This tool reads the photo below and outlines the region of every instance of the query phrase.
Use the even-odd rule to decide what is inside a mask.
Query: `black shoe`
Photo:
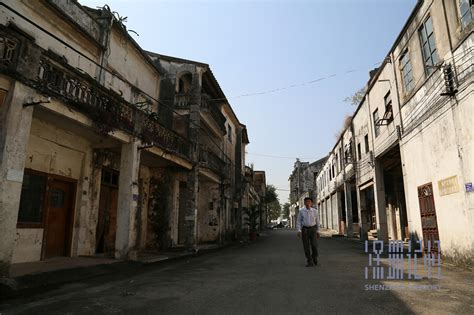
[[[306,266],[306,267],[310,267],[314,266],[313,262],[308,262]]]
[[[315,267],[316,265],[317,267],[318,263],[317,259],[314,259],[313,261]]]

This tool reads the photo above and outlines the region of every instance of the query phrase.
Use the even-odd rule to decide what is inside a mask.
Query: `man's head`
[[[306,208],[308,208],[308,209],[312,207],[313,203],[313,200],[311,198],[307,197],[305,198],[304,199],[304,203]]]

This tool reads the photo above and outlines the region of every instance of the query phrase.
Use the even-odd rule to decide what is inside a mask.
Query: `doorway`
[[[187,183],[185,182],[180,182],[179,185],[179,204],[178,225],[178,244],[185,244],[186,234],[185,219],[186,215],[187,193]]]
[[[118,190],[119,172],[109,169],[102,169],[102,177],[99,204],[99,212],[96,233],[96,253],[113,253],[115,249],[115,241],[117,221]]]
[[[434,200],[432,184],[430,183],[418,187],[418,194],[420,210],[422,227],[423,239],[424,250],[428,252],[428,241],[430,241],[432,251],[438,251],[439,236],[438,232],[436,212]]]
[[[55,178],[50,178],[48,183],[47,204],[47,208],[45,222],[45,226],[43,242],[43,258],[47,259],[48,258],[60,256],[68,256],[70,250],[73,214],[73,207],[75,187],[74,183],[73,183]]]

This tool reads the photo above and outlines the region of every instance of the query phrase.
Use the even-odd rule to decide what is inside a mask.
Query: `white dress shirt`
[[[319,233],[320,224],[319,219],[318,210],[314,208],[306,209],[308,208],[304,207],[299,210],[299,211],[296,224],[296,228],[300,233],[302,229],[302,227],[309,227],[316,226],[317,233],[318,231]]]

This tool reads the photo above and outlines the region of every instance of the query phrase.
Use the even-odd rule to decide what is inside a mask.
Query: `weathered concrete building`
[[[473,265],[474,242],[469,231],[474,222],[474,198],[472,193],[473,165],[471,157],[473,152],[472,129],[474,115],[472,105],[474,51],[473,38],[473,4],[468,1],[419,1],[387,56],[379,68],[371,72],[364,97],[353,115],[350,126],[339,142],[350,143],[350,154],[345,154],[345,185],[356,190],[360,239],[375,238],[381,239],[422,240],[426,250],[436,248],[440,240],[443,256],[459,264]],[[333,171],[337,155],[343,145],[336,144],[318,179],[321,207],[323,211],[332,203],[330,195],[340,183]],[[353,194],[348,194],[346,188],[345,201],[346,206],[354,201]],[[353,173],[348,168],[355,170],[355,181],[351,179]],[[327,226],[335,226],[328,221]]]
[[[208,67],[201,63],[186,64],[187,72],[173,73],[165,64],[174,62],[172,57],[156,58],[143,50],[130,36],[126,28],[107,6],[101,9],[84,8],[75,1],[35,1],[4,1],[0,5],[0,151],[0,275],[7,275],[11,263],[36,261],[56,256],[109,255],[123,259],[136,259],[140,251],[182,246],[193,247],[202,242],[220,242],[236,228],[232,218],[240,215],[242,199],[241,186],[245,162],[245,146],[248,142],[246,127],[241,124],[227,102],[216,103],[212,99],[225,97]],[[191,90],[193,94],[182,96]]]
[[[166,84],[167,88],[161,88],[165,91],[159,101],[173,105],[173,129],[194,144],[192,158],[195,165],[192,172],[188,173],[187,181],[189,196],[185,197],[192,202],[187,209],[197,209],[197,220],[193,232],[198,243],[222,241],[226,233],[229,238],[233,236],[238,223],[233,219],[241,215],[235,211],[240,211],[241,187],[242,166],[245,162],[245,147],[249,142],[246,127],[242,125],[232,109],[211,70],[209,65],[199,62],[147,52],[156,65],[167,73]]]
[[[343,131],[333,150],[329,153],[328,158],[322,166],[322,171],[318,174],[316,179],[317,195],[316,201],[320,210],[320,221],[322,227],[334,231],[339,234],[346,234],[351,237],[354,231],[353,224],[358,222],[357,202],[355,191],[355,177],[354,164],[352,160],[353,155],[352,134],[350,127]]]
[[[299,209],[304,205],[304,198],[309,197],[315,201],[315,205],[318,197],[318,191],[316,185],[316,178],[321,171],[322,167],[328,157],[325,157],[312,163],[308,162],[302,162],[298,159],[294,164],[294,168],[292,173],[289,178],[290,186],[290,206],[289,221],[290,227],[295,227]]]
[[[474,153],[473,129],[474,105],[473,91],[474,87],[474,4],[470,1],[419,1],[393,48],[391,54],[399,87],[398,91],[403,127],[400,143],[400,151],[403,163],[403,174],[407,208],[407,220],[409,232],[414,239],[423,239],[425,248],[428,241],[440,240],[442,253],[444,257],[460,264],[474,265],[474,235],[470,232],[474,223],[474,196],[471,189],[474,176],[474,163],[472,157]],[[412,78],[402,67],[405,63],[411,65]]]

